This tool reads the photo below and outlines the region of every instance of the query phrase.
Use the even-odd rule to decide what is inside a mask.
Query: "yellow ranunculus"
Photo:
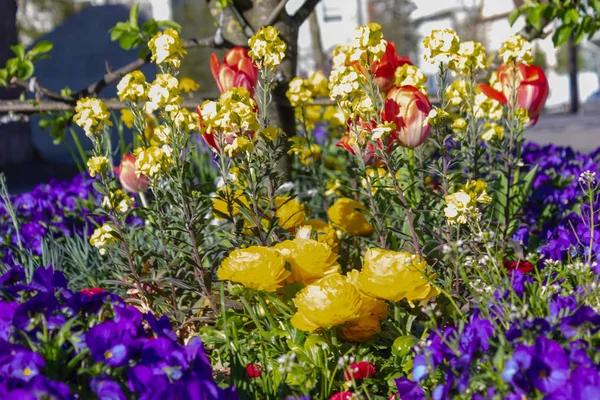
[[[348,282],[352,283],[359,291],[361,295],[362,306],[359,312],[360,317],[363,318],[373,316],[381,320],[385,319],[389,316],[388,307],[388,303],[383,300],[364,294],[358,279],[360,274],[358,270],[353,270],[348,272],[347,277]]]
[[[289,230],[299,225],[304,221],[306,214],[305,209],[298,200],[285,196],[277,196],[274,201],[276,208],[277,206],[276,215],[278,219],[278,224],[284,229]]]
[[[303,288],[297,295],[294,301],[297,308],[297,312],[291,320],[292,325],[298,329],[311,332],[321,328],[329,328],[356,320],[359,316],[359,311],[361,307],[361,301],[360,294],[353,284],[347,281],[346,277],[336,274],[331,274]]]
[[[357,210],[365,210],[365,207],[358,201],[348,198],[340,198],[328,209],[328,216],[331,222],[345,232],[352,235],[370,235],[374,230],[373,226],[368,222],[364,214]]]
[[[357,280],[362,291],[367,295],[395,302],[405,299],[409,301],[424,300],[433,297],[438,294],[437,290],[430,284],[425,273],[428,264],[418,256],[403,251],[397,252],[376,248],[372,248],[365,253],[363,265]]]
[[[316,219],[310,219],[302,222],[301,226],[308,226],[317,233],[317,240],[322,243],[329,245],[334,252],[338,253],[340,248],[341,242],[340,238],[335,228],[329,224],[323,221]]]
[[[364,343],[371,339],[377,333],[381,332],[381,323],[380,319],[374,316],[369,316],[360,319],[346,327],[341,328],[341,330],[345,339],[352,342]]]
[[[302,238],[296,238],[294,239],[285,241],[274,246],[274,248],[280,251],[291,267],[291,275],[288,279],[288,282],[294,282],[298,281],[309,284],[328,275],[339,272],[340,266],[337,262],[338,257],[327,244],[321,243],[315,240]]]
[[[234,250],[229,255],[221,264],[217,272],[219,279],[226,280],[242,284],[246,287],[257,290],[265,290],[272,293],[282,286],[283,281],[291,274],[286,270],[284,258],[280,252],[271,248],[256,246],[252,246],[247,248]]]

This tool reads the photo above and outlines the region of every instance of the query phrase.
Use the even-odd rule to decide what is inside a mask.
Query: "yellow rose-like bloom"
[[[157,146],[152,146],[138,151],[135,164],[136,168],[136,172],[137,176],[144,175],[151,178],[157,176],[159,173],[167,171],[173,164],[172,156],[172,148],[166,144],[159,147]]]
[[[109,161],[107,157],[101,156],[93,156],[88,159],[87,164],[88,170],[91,177],[95,177],[97,173],[98,174],[107,171],[109,167]]]
[[[357,289],[342,276],[339,274],[331,274],[303,288],[297,295],[294,301],[297,308],[297,312],[291,320],[292,325],[296,328],[300,330],[312,332],[320,328],[326,329],[355,320],[359,317],[359,311],[361,307],[361,303],[360,294]]]
[[[351,342],[363,343],[368,341],[375,335],[381,332],[381,320],[374,316],[367,316],[349,324],[349,326],[340,328],[345,339]]]
[[[428,78],[422,71],[415,66],[407,63],[397,68],[394,74],[395,81],[395,85],[399,87],[408,85],[413,86],[419,89],[423,93],[427,94],[427,85],[426,85]]]
[[[139,100],[141,101],[145,100],[146,94],[146,77],[141,71],[137,70],[124,76],[117,85],[117,95],[121,101],[131,101],[135,102]]]
[[[112,122],[110,120],[110,115],[105,104],[101,100],[94,98],[86,97],[77,101],[75,109],[76,114],[74,115],[73,120],[77,125],[84,129],[86,136],[91,138],[96,135],[100,134],[105,125],[112,126]]]
[[[339,198],[328,210],[328,217],[331,222],[345,232],[352,235],[370,235],[374,230],[373,226],[368,221],[364,214],[357,210],[366,210],[366,208],[358,201],[348,198]]]
[[[313,94],[310,88],[310,84],[305,80],[301,78],[297,77],[289,81],[289,88],[286,93],[286,95],[292,107],[301,107],[313,103]]]
[[[285,196],[279,196],[274,199],[274,203],[277,208],[276,212],[276,216],[278,219],[278,223],[283,229],[290,230],[299,225],[304,221],[306,214],[304,206],[302,206],[298,200]]]
[[[501,140],[503,137],[504,132],[504,128],[496,123],[485,123],[483,127],[484,131],[481,135],[481,139],[485,141],[489,141],[496,137]]]
[[[151,51],[151,61],[160,64],[166,64],[178,69],[181,63],[181,59],[187,52],[183,47],[183,43],[179,36],[178,32],[170,28],[163,32],[159,32],[148,42],[148,46]]]
[[[462,75],[468,75],[479,69],[486,69],[486,55],[484,46],[479,42],[469,41],[467,42],[461,42],[458,53],[448,64],[448,68]]]
[[[179,83],[176,77],[169,74],[157,74],[155,80],[150,86],[147,93],[148,100],[145,104],[145,111],[149,114],[160,108],[164,107],[164,110],[168,112],[175,111],[180,109],[180,105],[183,99],[179,94]]]
[[[302,222],[301,226],[304,227],[306,226],[309,227],[316,232],[317,236],[317,240],[322,243],[328,244],[335,253],[339,252],[341,241],[335,228],[329,224],[323,221],[315,219],[311,219]]]
[[[184,92],[187,93],[198,90],[200,86],[197,82],[192,79],[187,77],[182,77],[179,83],[179,89]]]
[[[91,245],[99,249],[100,254],[106,254],[106,247],[111,244],[118,242],[118,237],[115,231],[110,224],[105,223],[100,227],[95,229],[92,235],[89,240]]]
[[[250,48],[249,55],[257,66],[260,68],[265,67],[272,69],[279,65],[285,56],[285,53],[287,46],[279,36],[279,32],[274,26],[269,26],[262,28],[253,36],[249,39],[248,44]]]
[[[422,300],[435,296],[437,292],[426,278],[425,273],[427,263],[418,256],[403,251],[397,252],[374,248],[365,253],[363,265],[357,279],[361,289],[367,295],[395,302],[405,299],[409,301]]]
[[[378,61],[385,52],[387,43],[383,38],[382,26],[375,22],[370,23],[356,28],[353,43],[352,42],[353,49],[350,55],[350,61],[367,61],[367,59],[371,62]]]
[[[529,65],[533,62],[532,49],[531,43],[518,34],[514,34],[505,41],[499,51],[504,63],[517,62],[522,62]]]
[[[339,273],[340,266],[337,262],[338,255],[326,244],[311,239],[299,238],[298,237],[292,240],[287,240],[274,246],[275,249],[279,250],[291,267],[291,274],[287,281],[291,283],[298,281],[307,284],[309,284],[328,275],[335,273]]]
[[[454,30],[448,29],[443,29],[441,30],[432,30],[429,36],[426,36],[423,41],[423,44],[426,50],[424,56],[424,60],[432,64],[437,64],[441,62],[447,63],[456,55],[459,50],[460,39]]]
[[[309,76],[308,81],[309,87],[314,96],[329,96],[328,80],[322,70],[318,70],[313,72]]]
[[[121,120],[126,127],[130,129],[133,128],[134,122],[134,116],[132,112],[128,109],[121,109]]]
[[[279,251],[271,248],[256,246],[252,246],[245,249],[239,249],[232,251],[226,259],[221,264],[217,271],[218,278],[222,280],[227,280],[241,284],[248,288],[270,292],[274,292],[282,286],[283,282],[291,273],[285,269],[285,260]]]
[[[359,314],[360,318],[373,317],[383,320],[389,316],[388,305],[386,301],[368,295],[364,293],[360,284],[359,279],[360,272],[357,270],[348,271],[347,278],[348,282],[352,283],[360,292],[362,305]]]

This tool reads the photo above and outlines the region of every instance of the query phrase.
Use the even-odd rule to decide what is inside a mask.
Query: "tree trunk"
[[[31,137],[28,123],[14,122],[4,123],[0,122],[0,167],[8,165],[22,163],[33,159],[36,154]],[[7,60],[15,56],[9,47],[18,43],[16,24],[17,5],[16,0],[0,0],[0,14],[2,17],[2,23],[0,23],[0,66],[4,66]],[[0,88],[0,99],[4,100],[17,99],[20,94],[20,89],[8,88]],[[0,120],[7,116],[0,114]]]
[[[568,62],[570,90],[570,113],[577,114],[579,110],[579,99],[578,76],[578,46],[574,42],[574,35],[571,35],[568,42]]]
[[[313,56],[315,63],[315,69],[325,71],[325,55],[323,49],[320,29],[318,20],[315,10],[310,14],[309,20],[311,37]]]

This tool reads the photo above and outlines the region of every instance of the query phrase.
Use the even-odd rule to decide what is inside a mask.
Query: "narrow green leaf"
[[[578,22],[579,18],[579,14],[576,9],[569,9],[565,14],[563,18],[563,23],[566,24],[575,24]]]
[[[164,21],[157,21],[157,25],[161,27],[165,27],[174,29],[180,32],[182,28],[181,25],[173,21],[166,20]]]
[[[35,45],[28,53],[29,56],[34,56],[49,52],[53,49],[53,44],[49,41],[41,41]]]
[[[569,38],[574,28],[574,25],[563,25],[557,29],[553,36],[553,42],[555,46],[560,46],[566,42]]]
[[[139,3],[135,3],[131,9],[130,8],[130,13],[129,22],[132,27],[138,29],[138,19],[139,7]]]
[[[16,45],[10,46],[10,48],[17,57],[19,60],[23,60],[25,57],[25,50],[23,44],[18,44]]]

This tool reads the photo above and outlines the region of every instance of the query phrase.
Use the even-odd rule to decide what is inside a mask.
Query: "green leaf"
[[[45,53],[50,52],[53,48],[53,44],[49,41],[41,41],[35,45],[27,54],[31,57]]]
[[[579,25],[578,24],[576,31],[575,30],[574,44],[579,44],[584,37],[586,33],[586,30],[583,23]]]
[[[0,69],[0,86],[7,86],[8,84],[8,73],[7,69],[3,68],[5,69]]]
[[[563,25],[557,29],[553,36],[553,42],[555,46],[560,46],[566,42],[569,38],[574,28],[574,25]]]
[[[579,13],[574,9],[569,9],[565,14],[563,18],[563,23],[566,24],[575,24],[578,22],[579,18]]]
[[[543,25],[543,20],[542,16],[547,6],[543,4],[532,9],[529,12],[527,16],[527,23],[534,27],[535,29],[540,30],[542,29]]]
[[[18,44],[16,45],[10,46],[10,48],[17,57],[19,60],[23,60],[25,57],[25,50],[23,44]]]
[[[138,29],[138,19],[139,7],[139,3],[135,3],[131,9],[130,10],[129,22],[132,27]]]
[[[158,26],[163,27],[171,28],[176,30],[180,33],[182,28],[181,25],[173,21],[167,20],[163,20],[165,21],[158,21],[156,22]]]
[[[21,62],[18,67],[17,70],[17,77],[20,79],[29,79],[32,75],[33,77],[34,69],[34,65],[31,61],[27,60]]]
[[[123,49],[127,50],[131,49],[134,45],[138,38],[137,35],[133,35],[133,34],[128,33],[120,37],[119,44]]]

